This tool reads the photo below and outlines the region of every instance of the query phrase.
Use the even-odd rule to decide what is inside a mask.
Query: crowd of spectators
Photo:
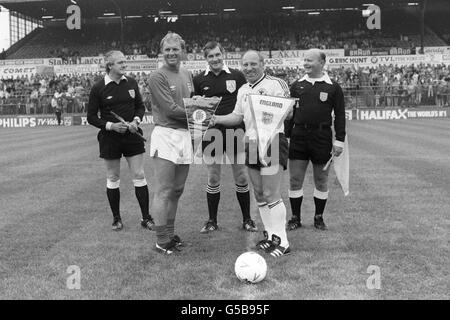
[[[25,76],[13,79],[0,79],[0,114],[46,114],[53,113],[56,103],[61,104],[64,113],[82,113],[86,112],[89,92],[94,83],[105,75],[101,72],[79,75],[38,75],[27,77]],[[136,79],[145,104],[150,111],[150,99],[148,81],[148,76],[142,73],[132,74],[129,75]]]
[[[395,106],[408,107],[422,105],[435,105],[441,107],[450,106],[450,66],[425,64],[417,64],[419,65],[399,66],[390,65],[374,67],[347,67],[335,68],[328,71],[329,75],[342,86],[346,96],[348,108],[357,107],[386,107]],[[274,75],[284,78],[289,85],[304,75],[304,70],[299,67],[295,68],[271,68],[267,71]]]
[[[374,68],[366,68],[345,67],[328,70],[330,77],[341,84],[345,94],[348,108],[359,107],[387,107],[392,106],[409,107],[423,105],[450,106],[450,66],[421,64],[406,66],[381,66]],[[54,104],[60,102],[63,106],[63,111],[67,113],[85,113],[89,92],[92,85],[102,77],[103,73],[99,72],[82,75],[61,75],[57,76],[39,75],[14,79],[4,79],[0,81],[0,114],[40,114],[52,113]],[[304,70],[300,67],[286,68],[267,68],[268,73],[285,79],[289,85],[304,75]],[[151,111],[150,94],[148,82],[149,76],[143,73],[129,74],[138,81],[139,88],[148,111]],[[63,96],[57,101],[52,101],[55,97],[55,91]]]

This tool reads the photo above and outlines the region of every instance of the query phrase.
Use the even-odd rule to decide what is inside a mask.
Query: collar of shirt
[[[252,88],[252,89],[258,85],[266,76],[266,75],[264,72],[261,78],[260,78],[252,84],[248,83],[250,88]]]
[[[231,73],[228,67],[224,64],[222,70],[229,74]],[[210,65],[208,65],[205,71],[205,76],[208,75],[209,72],[212,72],[209,66]]]
[[[105,84],[105,86],[109,84],[111,82],[116,82],[108,75],[110,74],[106,74],[104,78]],[[123,74],[122,77],[119,79],[119,84],[120,82],[120,81],[125,80],[127,81],[127,79]]]
[[[305,80],[309,82],[314,85],[315,82],[324,82],[328,84],[332,85],[332,82],[327,73],[325,73],[319,78],[310,78],[308,74],[307,74],[300,79],[300,81],[304,81]]]

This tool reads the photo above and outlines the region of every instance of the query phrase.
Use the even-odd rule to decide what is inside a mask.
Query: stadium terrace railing
[[[54,114],[57,108],[55,105],[55,101],[52,102],[54,95],[43,95],[36,98],[33,98],[29,95],[13,96],[0,98],[0,115],[31,115]],[[59,99],[55,99],[59,109],[61,109],[63,114],[75,114],[86,113],[88,103],[89,95],[85,94],[83,95],[77,95],[73,96],[65,95]],[[148,96],[143,96],[144,104],[149,112],[150,110],[150,100]]]
[[[343,88],[346,106],[347,109],[379,108],[392,107],[414,107],[421,106],[450,107],[450,90],[440,92],[436,90],[428,91],[429,90],[409,93],[405,90],[398,90],[395,92],[386,91],[378,87],[361,87],[357,88]],[[33,98],[28,95],[23,96],[0,97],[0,115],[31,115],[54,114],[56,108],[52,104],[53,95],[45,95]],[[86,112],[88,101],[88,94],[71,96],[65,95],[62,99],[56,100],[63,114],[81,114]],[[151,113],[151,108],[150,97],[147,95],[143,95],[144,103],[146,107],[147,111]]]

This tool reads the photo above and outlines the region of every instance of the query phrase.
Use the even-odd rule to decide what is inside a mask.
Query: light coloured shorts
[[[151,136],[150,151],[150,157],[156,157],[170,161],[176,164],[191,164],[193,161],[193,148],[191,140],[191,135],[187,129],[175,129],[159,126],[155,126]]]

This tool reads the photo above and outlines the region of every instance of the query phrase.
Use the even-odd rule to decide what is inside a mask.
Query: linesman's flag
[[[198,97],[194,98],[183,98],[189,131],[190,131],[192,142],[193,140],[194,153],[202,140],[209,126],[210,121],[216,110],[222,98],[220,97],[212,97],[208,98],[204,97]]]
[[[334,157],[334,165],[333,163],[335,173],[338,181],[346,197],[349,193],[349,154],[348,137],[346,134],[345,138],[343,151],[339,157]]]
[[[253,94],[249,94],[249,99],[254,123],[255,121],[258,140],[258,155],[261,162],[266,165],[264,159],[266,156],[267,150],[272,140],[277,133],[277,129],[280,128],[289,112],[295,104],[296,99],[283,97]]]

